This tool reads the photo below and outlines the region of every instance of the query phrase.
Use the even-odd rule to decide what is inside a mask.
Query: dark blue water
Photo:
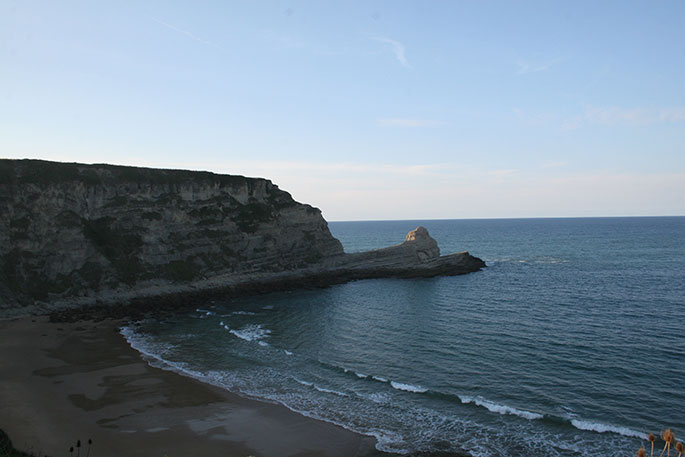
[[[487,262],[487,270],[463,276],[409,280],[366,280],[319,290],[276,294],[226,302],[209,303],[198,311],[161,322],[145,322],[123,329],[132,345],[148,355],[152,362],[250,396],[284,404],[295,411],[377,437],[380,449],[400,453],[424,451],[465,451],[477,456],[633,456],[647,434],[672,426],[677,436],[685,430],[685,217],[672,218],[635,218],[346,222],[330,223],[331,230],[349,252],[388,246],[402,241],[409,230],[423,224],[439,243],[443,254],[467,249]]]

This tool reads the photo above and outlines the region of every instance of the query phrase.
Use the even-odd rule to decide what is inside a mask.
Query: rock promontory
[[[319,209],[295,201],[291,195],[265,179],[193,171],[0,159],[0,316],[44,313],[67,308],[97,305],[114,306],[170,297],[276,290],[299,287],[328,285],[361,278],[455,275],[479,270],[486,264],[465,252],[441,257],[437,243],[422,226],[410,232],[400,245],[368,252],[345,254],[341,243],[332,236]]]

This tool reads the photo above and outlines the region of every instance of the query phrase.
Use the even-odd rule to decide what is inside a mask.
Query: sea
[[[331,231],[350,253],[402,243],[407,232],[422,224],[438,242],[443,254],[467,250],[488,264],[482,271],[461,276],[420,279],[385,279],[361,280],[321,289],[286,292],[214,302],[160,321],[148,320],[129,324],[120,331],[150,364],[207,382],[243,396],[284,405],[293,411],[377,438],[378,450],[402,455],[543,456],[633,456],[642,444],[649,450],[647,435],[671,427],[678,438],[685,438],[685,217],[648,217],[642,218],[581,218],[330,222]]]

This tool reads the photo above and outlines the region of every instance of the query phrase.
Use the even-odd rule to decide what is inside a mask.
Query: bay
[[[403,454],[422,452],[466,452],[476,456],[521,456],[634,455],[647,433],[672,427],[676,433],[685,433],[685,217],[619,218],[334,222],[328,225],[349,253],[401,243],[407,232],[423,224],[438,241],[443,254],[467,250],[486,261],[488,267],[480,272],[462,276],[406,280],[392,279],[357,281],[320,290],[279,293],[242,299],[211,302],[193,312],[160,321],[144,321],[121,329],[131,344],[155,364],[250,397],[281,403],[295,411],[377,437],[379,450]]]

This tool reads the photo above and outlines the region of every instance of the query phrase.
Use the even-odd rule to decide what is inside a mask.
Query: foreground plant
[[[663,456],[664,452],[668,450],[667,455],[667,457],[670,457],[670,450],[671,444],[675,439],[675,437],[673,433],[670,428],[663,431],[661,436],[662,438],[665,442],[664,448],[661,453],[660,456],[661,457]]]
[[[685,451],[685,447],[682,442],[676,442],[676,438],[674,432],[669,428],[661,432],[661,438],[664,442],[664,448],[658,457],[663,457],[666,453],[666,457],[670,457],[670,451],[672,444],[678,453],[678,457],[682,457],[683,452]],[[651,446],[651,450],[650,457],[653,457],[654,451],[654,445],[657,439],[654,434],[650,433],[647,438]],[[646,457],[646,451],[642,445],[637,453],[637,457]]]

